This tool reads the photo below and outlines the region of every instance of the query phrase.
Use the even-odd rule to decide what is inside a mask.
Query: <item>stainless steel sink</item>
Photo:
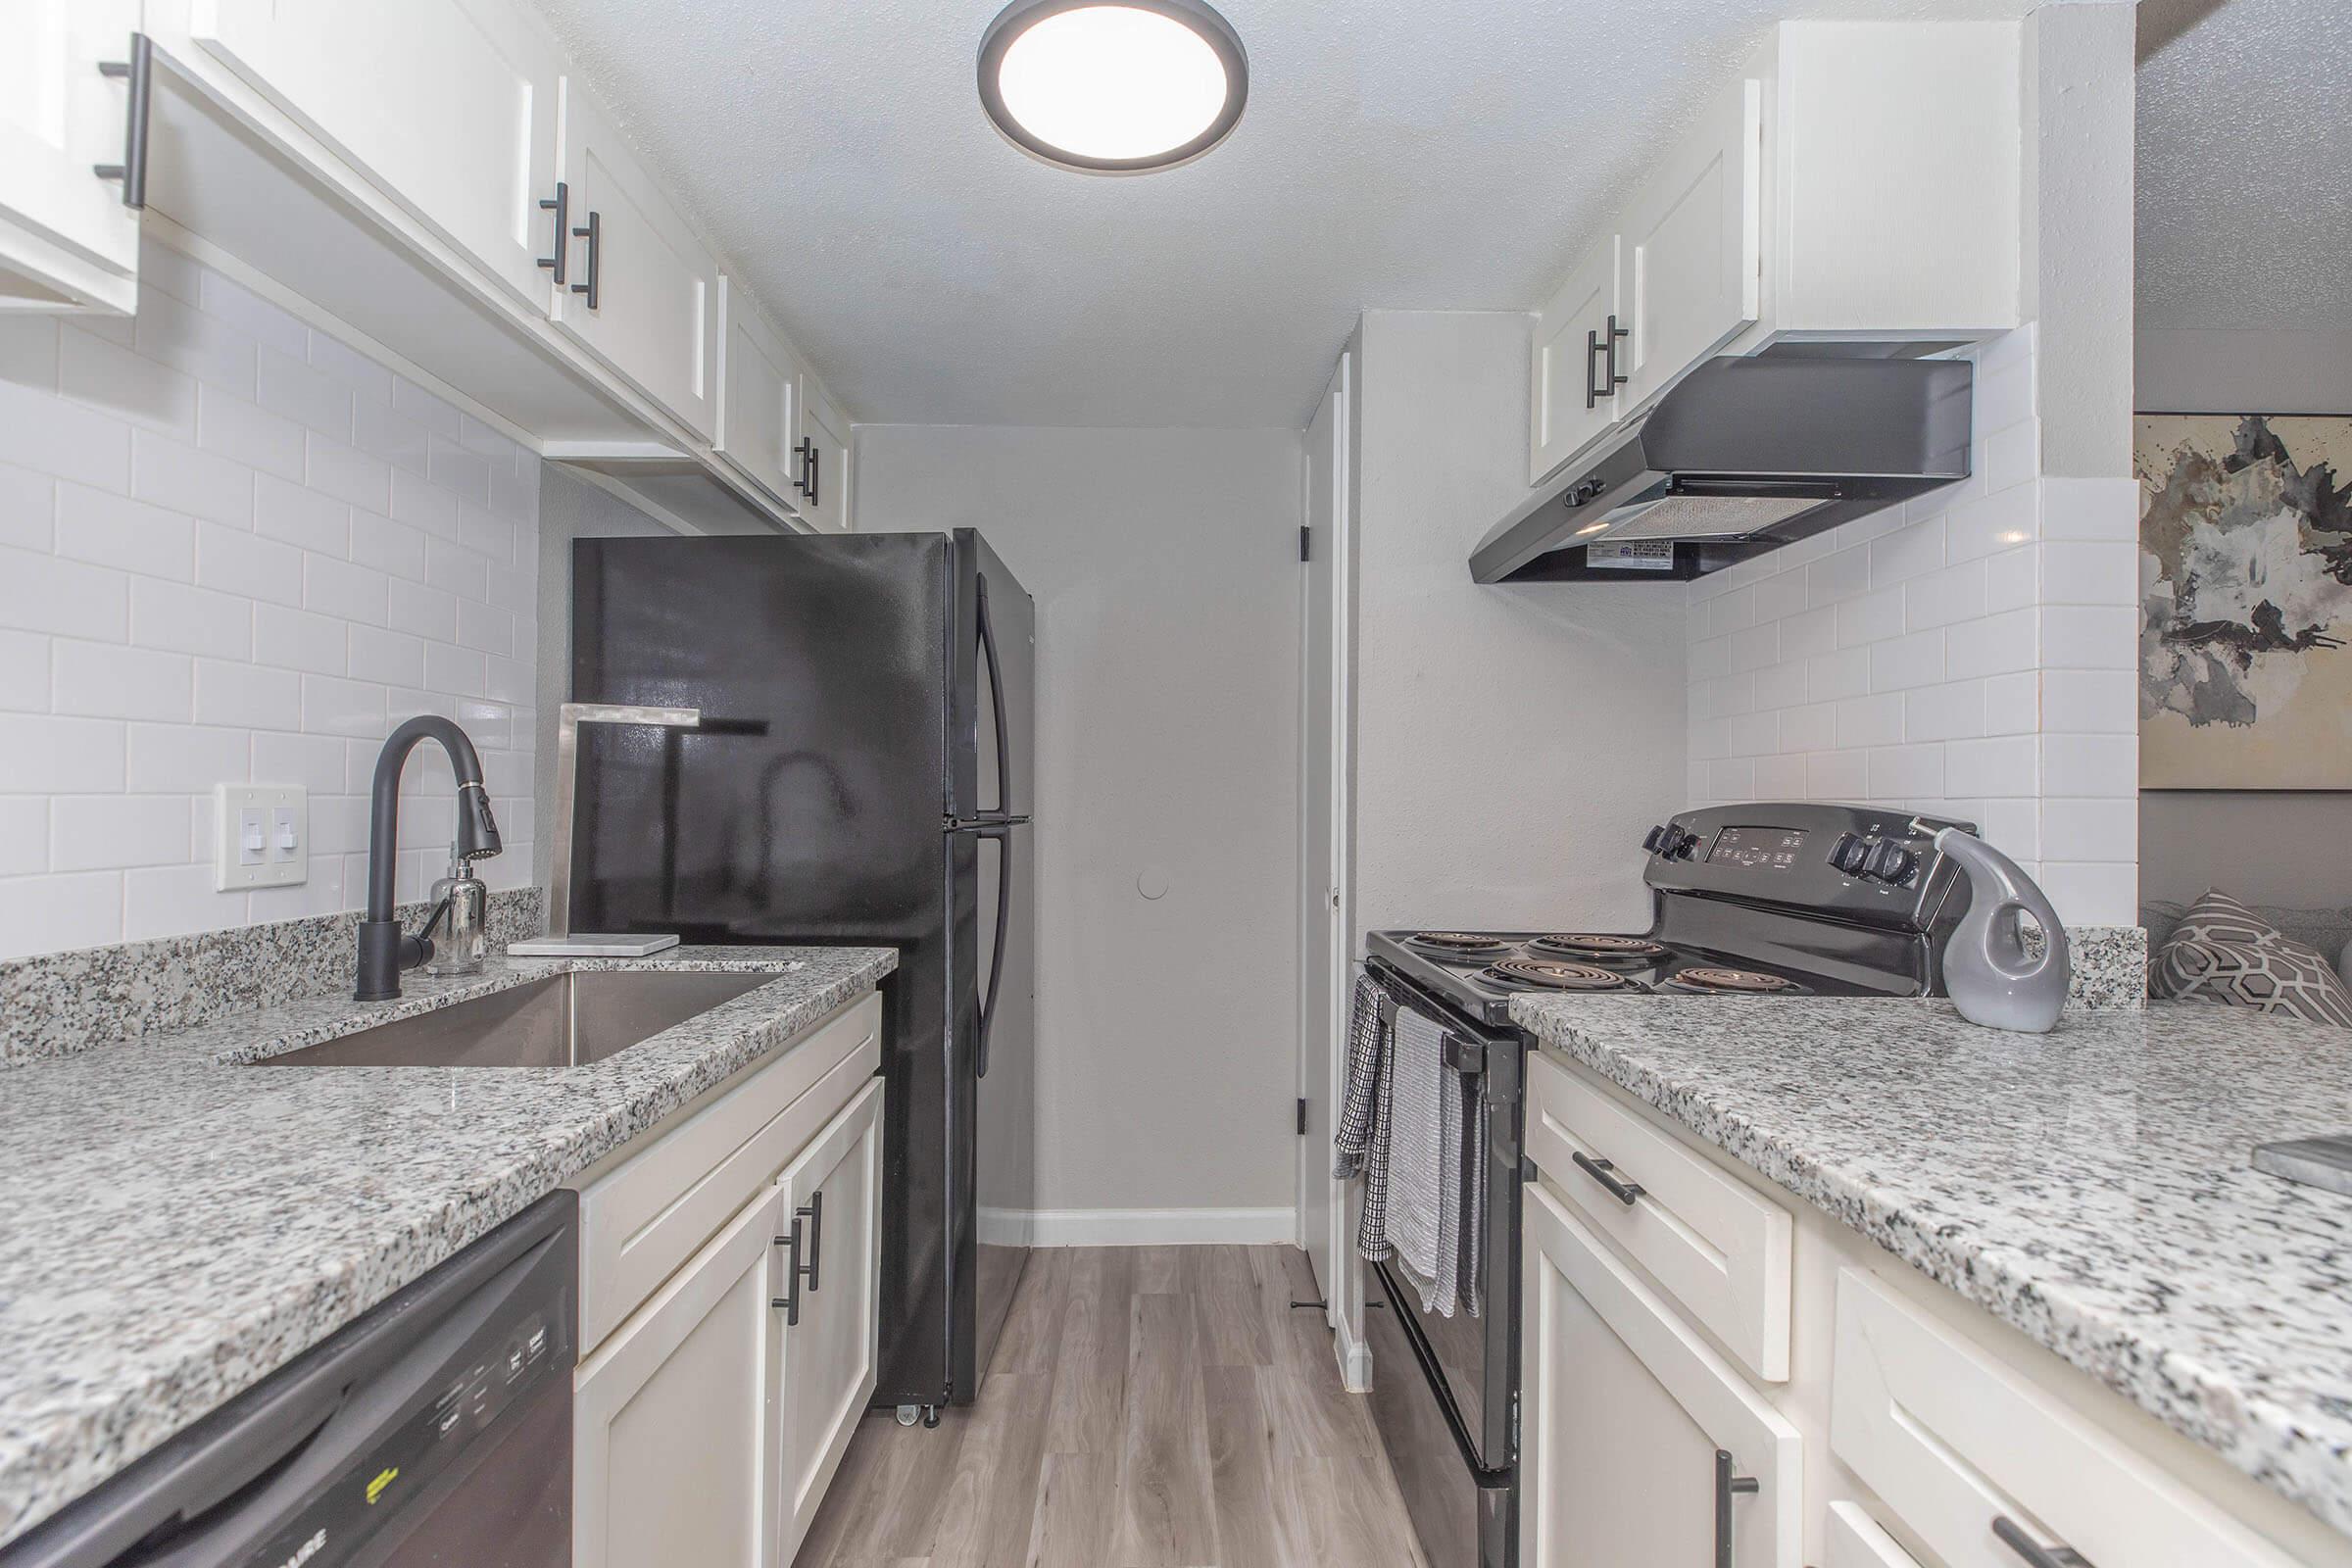
[[[566,1067],[606,1059],[661,1032],[777,978],[773,972],[667,971],[597,971],[566,973],[368,1028],[318,1045],[257,1059],[256,1066],[371,1065]]]

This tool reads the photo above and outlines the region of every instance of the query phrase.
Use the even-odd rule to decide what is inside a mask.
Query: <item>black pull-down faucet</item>
[[[390,733],[379,756],[372,782],[367,909],[358,931],[356,1001],[396,1000],[401,994],[399,975],[429,960],[432,950],[427,939],[403,934],[394,913],[399,784],[408,756],[419,742],[431,738],[447,753],[458,783],[457,853],[469,862],[495,857],[503,849],[475,748],[465,732],[451,720],[430,714],[410,718]]]

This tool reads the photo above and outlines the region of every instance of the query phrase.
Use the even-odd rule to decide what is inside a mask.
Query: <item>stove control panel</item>
[[[1687,810],[1650,831],[1643,843],[1650,856],[1644,879],[1656,890],[1770,905],[1915,931],[1927,931],[1956,875],[1927,838],[1912,828],[1913,814],[1891,808],[1813,803],[1764,803]],[[1932,832],[1946,819],[1920,818]]]

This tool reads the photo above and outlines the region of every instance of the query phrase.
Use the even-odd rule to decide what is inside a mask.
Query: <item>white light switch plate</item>
[[[216,888],[222,892],[299,884],[307,881],[309,849],[307,789],[297,786],[221,785],[216,786]]]

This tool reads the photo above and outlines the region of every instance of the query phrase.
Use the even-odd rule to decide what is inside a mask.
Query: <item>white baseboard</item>
[[[1370,1392],[1372,1367],[1369,1344],[1354,1333],[1352,1325],[1342,1315],[1335,1323],[1334,1345],[1344,1389],[1350,1393],[1361,1394]]]
[[[1259,1245],[1295,1243],[1298,1221],[1295,1207],[1262,1208],[1010,1210],[982,1207],[977,1216],[981,1245],[1056,1248],[1156,1245]]]

